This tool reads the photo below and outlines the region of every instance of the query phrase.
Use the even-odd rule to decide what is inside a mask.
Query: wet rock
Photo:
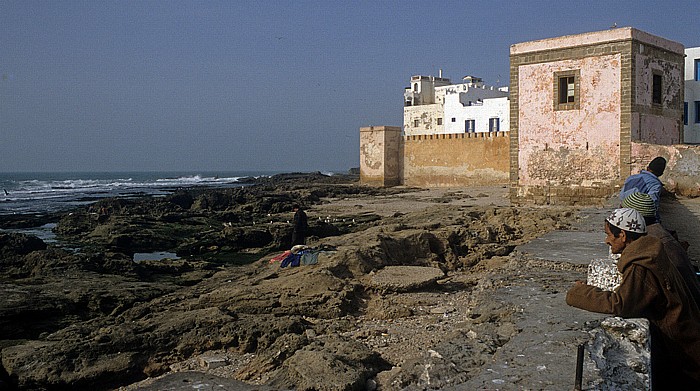
[[[47,245],[40,239],[35,236],[16,233],[0,233],[0,259],[2,259],[10,256],[25,255],[31,252],[47,249]]]

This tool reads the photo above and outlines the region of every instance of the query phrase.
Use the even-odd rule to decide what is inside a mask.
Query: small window
[[[554,110],[563,110],[580,109],[580,70],[570,70],[568,71],[554,72]]]
[[[662,104],[662,75],[658,74],[653,74],[652,85],[652,104]]]
[[[456,122],[456,118],[454,117],[452,117],[451,119],[451,123],[452,121],[453,123]]]
[[[420,120],[416,119],[414,121],[414,127],[419,127],[419,121]]]
[[[684,125],[688,125],[688,102],[684,102],[684,108],[683,119]],[[697,117],[697,114],[696,115]]]
[[[559,77],[559,104],[573,103],[575,100],[575,78],[572,76],[564,77]]]
[[[696,101],[694,102],[695,116],[695,123],[700,123],[700,101]]]
[[[695,59],[694,62],[695,68],[694,66],[695,71],[694,80],[696,81],[700,81],[700,59]]]
[[[475,120],[473,119],[467,119],[469,120],[465,120],[465,132],[470,133],[476,132],[475,131]]]
[[[418,83],[414,83],[413,89],[415,93],[416,92],[418,91]]]
[[[499,118],[495,117],[497,118],[490,118],[489,121],[489,131],[492,132],[498,132],[500,128],[500,122]]]
[[[441,118],[437,118],[437,125],[442,125],[443,123],[443,119]]]

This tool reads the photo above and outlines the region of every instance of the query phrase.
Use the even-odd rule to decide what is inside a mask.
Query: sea
[[[13,214],[35,214],[64,211],[108,197],[126,197],[146,195],[166,195],[180,188],[205,187],[228,187],[243,186],[242,178],[270,176],[278,172],[252,172],[240,171],[238,172],[86,172],[52,173],[42,172],[0,173],[0,217]]]
[[[59,173],[36,172],[0,173],[0,221],[10,215],[23,214],[42,214],[65,211],[109,197],[160,196],[169,194],[181,188],[206,187],[232,187],[245,186],[247,182],[243,178],[271,176],[279,172],[260,172],[239,171],[235,172],[81,172]],[[0,232],[18,232],[36,236],[48,243],[56,243],[56,236],[52,231],[56,224],[50,223],[38,227],[15,229],[0,229]],[[150,259],[177,258],[175,254],[164,252],[134,254],[134,261]]]

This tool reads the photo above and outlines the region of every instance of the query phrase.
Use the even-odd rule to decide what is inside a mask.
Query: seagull
[[[617,28],[617,24],[615,21],[611,27],[610,25],[610,29],[612,29]]]
[[[3,189],[6,196],[9,196],[9,194],[7,190],[5,189]]]

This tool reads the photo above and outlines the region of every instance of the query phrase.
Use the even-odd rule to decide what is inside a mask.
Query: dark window
[[[684,108],[683,119],[684,125],[688,125],[688,102],[684,102]]]
[[[475,131],[475,120],[473,119],[467,119],[469,120],[465,120],[465,132],[470,133],[476,132]]]
[[[571,103],[575,102],[575,76],[565,76],[559,78],[559,104]]]
[[[652,86],[652,102],[655,104],[662,104],[662,76],[659,74],[655,74],[653,75]]]
[[[700,81],[700,59],[696,59],[694,60],[695,70],[695,75],[694,80],[696,81]]]
[[[414,83],[413,89],[416,93],[418,90],[418,83]]]
[[[419,121],[420,120],[416,119],[414,121],[414,127],[419,127]]]
[[[443,123],[443,119],[441,118],[437,118],[437,125],[442,125]]]
[[[580,110],[580,97],[581,93],[580,88],[580,69],[575,69],[573,70],[555,71],[553,77],[553,98],[554,110]]]
[[[695,116],[695,123],[700,123],[700,101],[696,101],[694,102]]]
[[[453,123],[456,122],[456,118],[454,117],[452,117],[451,119],[451,123],[452,121]]]
[[[489,131],[492,132],[498,132],[500,127],[500,122],[499,118],[490,118],[489,121]]]

